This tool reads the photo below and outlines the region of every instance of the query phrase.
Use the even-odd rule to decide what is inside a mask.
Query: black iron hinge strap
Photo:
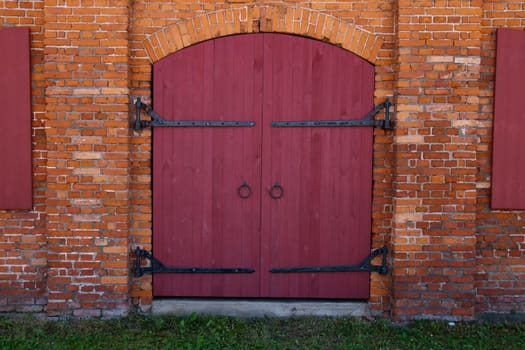
[[[376,105],[372,111],[371,111],[361,119],[339,120],[315,120],[293,121],[274,121],[271,123],[272,127],[348,127],[371,126],[380,127],[384,129],[392,129],[393,127],[390,117],[390,111],[391,103],[388,98],[383,103]],[[385,109],[385,116],[383,120],[376,120],[372,118],[383,108]]]
[[[134,129],[137,131],[147,127],[251,127],[255,126],[255,122],[251,121],[234,121],[212,120],[165,120],[148,105],[141,102],[140,98],[136,98],[135,105],[135,109],[136,117],[135,115]],[[151,117],[151,120],[141,120],[141,114],[142,110]]]
[[[388,272],[386,257],[387,255],[387,246],[382,247],[374,250],[364,259],[359,264],[353,265],[344,265],[322,266],[308,266],[286,267],[274,268],[270,269],[270,272],[275,273],[281,273],[322,272],[361,272],[365,271],[372,272],[377,272],[380,274],[387,274]],[[382,265],[375,265],[370,262],[381,253],[382,255]]]
[[[154,257],[152,253],[139,247],[136,247],[135,252],[135,277],[140,277],[147,273],[211,273],[215,274],[238,273],[252,273],[256,270],[249,268],[221,268],[199,267],[169,267],[164,265],[161,261]],[[146,267],[141,266],[141,258],[144,257],[150,261],[150,266]]]

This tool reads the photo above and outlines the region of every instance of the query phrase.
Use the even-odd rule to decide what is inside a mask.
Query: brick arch
[[[144,41],[144,46],[151,62],[155,62],[183,48],[203,41],[227,35],[264,32],[273,32],[293,34],[320,40],[339,46],[374,64],[383,41],[381,37],[364,30],[355,25],[349,23],[330,15],[311,9],[299,7],[275,6],[261,6],[255,5],[219,10],[180,21],[162,28],[147,37]]]

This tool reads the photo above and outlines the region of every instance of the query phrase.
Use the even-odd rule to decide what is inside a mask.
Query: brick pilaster
[[[46,0],[44,14],[46,93],[47,179],[48,188],[46,194],[49,274],[48,279],[48,316],[107,316],[127,313],[129,308],[128,234],[129,218],[128,190],[129,178],[128,111],[129,107],[128,84],[128,32],[130,0]]]
[[[395,319],[427,318],[471,319],[474,315],[474,284],[476,245],[476,149],[478,137],[480,59],[482,0],[459,1],[449,0],[432,1],[398,0],[397,33],[398,47],[396,119],[397,125],[394,143],[395,153],[393,252],[393,315]]]

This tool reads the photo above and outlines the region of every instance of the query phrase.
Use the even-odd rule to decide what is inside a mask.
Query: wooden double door
[[[248,34],[215,39],[184,49],[154,64],[154,109],[165,119],[186,121],[182,127],[155,128],[153,136],[153,254],[167,266],[223,269],[224,273],[159,273],[154,275],[154,296],[210,297],[313,298],[369,298],[369,272],[279,273],[270,270],[283,267],[356,264],[370,253],[372,158],[372,127],[344,127],[288,126],[280,122],[315,120],[359,119],[373,108],[374,69],[372,65],[351,53],[319,41],[282,34]],[[235,269],[246,269],[253,272],[235,272]]]

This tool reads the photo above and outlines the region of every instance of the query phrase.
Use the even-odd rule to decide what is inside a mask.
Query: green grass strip
[[[89,320],[43,321],[29,317],[21,318],[0,318],[0,349],[142,349],[338,349],[479,349],[525,349],[525,324],[518,323],[458,322],[453,325],[440,321],[416,321],[403,326],[396,325],[382,319],[372,321],[355,318],[323,318],[313,317],[277,319],[273,318],[242,319],[226,317],[208,317],[193,315],[188,317],[156,316],[142,316],[134,315],[123,318],[106,320],[95,319]]]

